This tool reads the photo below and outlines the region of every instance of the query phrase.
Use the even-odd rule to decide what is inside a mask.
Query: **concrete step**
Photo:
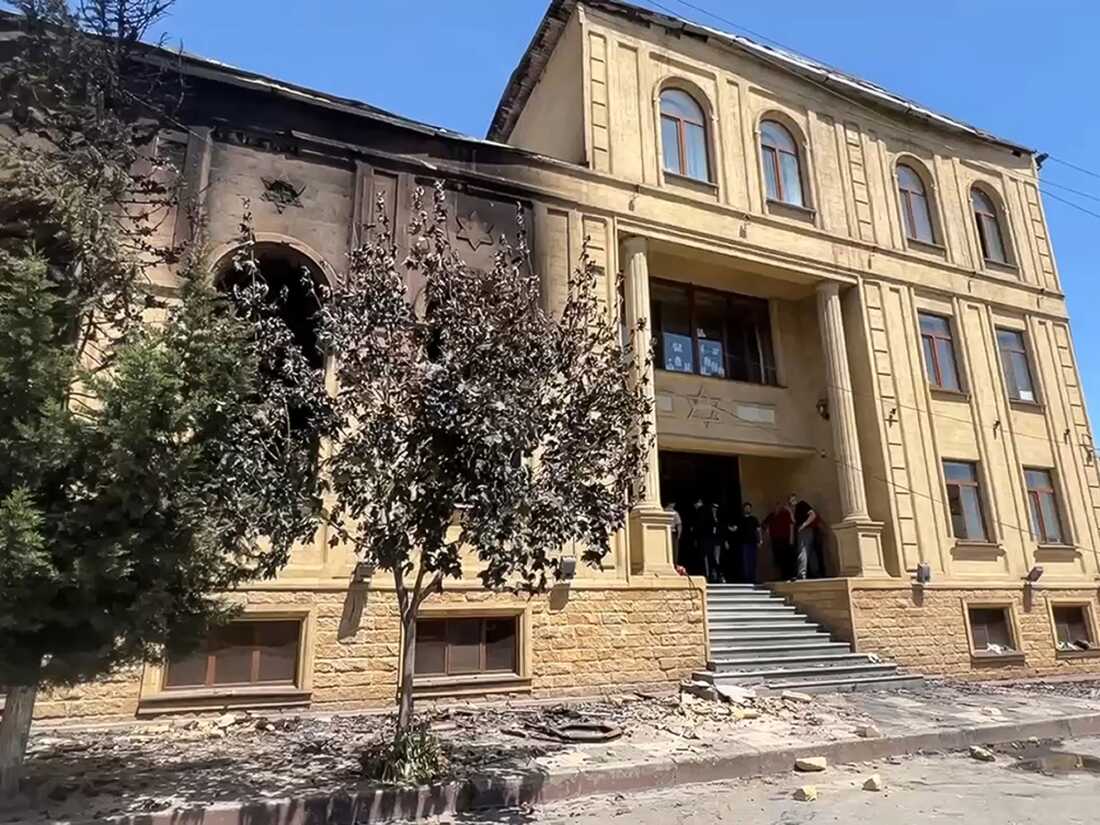
[[[732,683],[755,684],[763,683],[769,687],[773,681],[807,683],[846,678],[886,676],[897,674],[896,665],[876,663],[866,660],[861,663],[848,665],[826,666],[801,665],[789,667],[754,670],[737,670],[707,671],[713,674],[713,680]],[[703,678],[697,674],[693,678]]]
[[[808,617],[794,613],[790,614],[759,612],[746,615],[742,612],[738,614],[723,613],[715,614],[708,612],[708,621],[711,627],[715,628],[728,629],[732,627],[753,627],[757,628],[766,626],[770,629],[780,629],[812,625],[816,626]]]
[[[814,641],[825,642],[833,640],[830,634],[819,626],[808,624],[799,625],[784,624],[779,626],[768,627],[757,625],[740,625],[718,628],[712,627],[709,636],[712,646],[723,643],[736,644],[760,643],[770,645],[777,645],[799,641]]]
[[[814,655],[845,654],[851,652],[850,644],[842,642],[821,641],[815,639],[803,642],[798,641],[781,644],[761,643],[756,646],[745,644],[728,644],[712,645],[710,652],[712,659],[723,659],[756,658],[767,659],[796,658]]]
[[[771,593],[771,591],[767,586],[755,584],[739,583],[725,583],[721,584],[707,584],[706,588],[708,593],[714,592],[716,593],[737,592],[754,591],[766,593]]]
[[[810,682],[797,680],[768,682],[767,692],[780,692],[784,690],[794,690],[810,693],[836,693],[875,690],[900,689],[918,687],[923,684],[923,676],[904,673],[898,673],[893,675],[856,678],[827,679]]]
[[[713,616],[802,616],[797,609],[789,605],[781,604],[711,605],[707,604],[706,609],[707,614]]]
[[[714,659],[707,664],[709,669],[717,673],[760,671],[783,669],[809,669],[814,668],[833,669],[868,663],[865,654],[840,653],[813,653],[801,656],[796,655],[749,657],[729,657],[712,655]]]
[[[707,594],[707,605],[740,604],[785,604],[784,599],[764,593],[750,592],[745,593],[713,594]]]

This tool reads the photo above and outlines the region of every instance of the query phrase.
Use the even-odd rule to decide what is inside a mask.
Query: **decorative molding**
[[[303,185],[299,187],[287,180],[278,178],[274,179],[265,177],[261,178],[265,190],[261,198],[273,204],[280,215],[289,207],[302,208],[301,196],[307,188]]]

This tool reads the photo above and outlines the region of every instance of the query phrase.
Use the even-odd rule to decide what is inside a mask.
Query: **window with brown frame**
[[[945,476],[947,500],[953,535],[958,539],[977,541],[988,541],[988,536],[983,507],[983,498],[978,480],[977,465],[971,462],[953,461],[943,461],[943,467]]]
[[[910,166],[905,164],[898,164],[896,172],[903,219],[906,235],[911,240],[931,244],[937,243],[930,205],[923,178]]]
[[[918,316],[927,376],[931,385],[937,388],[957,392],[962,391],[958,372],[950,318],[924,312],[919,312]]]
[[[971,189],[972,204],[982,253],[986,261],[1002,264],[1009,264],[999,213],[991,197],[976,186]]]
[[[425,677],[437,677],[487,674],[518,675],[518,617],[505,617],[422,619],[417,622],[417,634],[415,650],[415,675]]]
[[[805,207],[804,180],[797,143],[787,128],[776,121],[764,120],[761,124],[761,151],[767,197],[770,201],[776,201],[791,205]]]
[[[664,281],[652,281],[651,286],[651,318],[657,341],[657,366],[664,370],[771,385],[778,384],[773,348],[768,300]]]
[[[1055,629],[1056,645],[1059,651],[1068,652],[1089,650],[1093,648],[1095,643],[1089,624],[1086,605],[1052,605],[1052,615]]]
[[[1024,334],[1018,330],[997,328],[996,332],[997,342],[1009,397],[1013,400],[1033,403],[1037,400],[1031,373],[1029,358]]]
[[[978,654],[1002,655],[1016,652],[1017,648],[1011,620],[1010,608],[1006,607],[968,607],[968,620],[973,651]]]
[[[236,621],[213,630],[200,650],[190,656],[170,662],[165,667],[164,689],[193,689],[241,686],[298,686],[298,665],[302,628],[302,620],[275,620],[250,620]]]
[[[1046,469],[1025,468],[1024,472],[1026,484],[1032,534],[1038,542],[1046,544],[1064,544],[1064,538],[1060,511],[1051,471]]]
[[[660,97],[660,114],[663,161],[665,170],[675,174],[707,182],[711,180],[708,155],[707,132],[702,108],[691,95],[681,89],[671,88],[663,91]]]

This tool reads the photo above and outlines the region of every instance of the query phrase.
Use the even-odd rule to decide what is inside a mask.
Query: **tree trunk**
[[[398,688],[398,713],[396,731],[396,738],[400,738],[407,730],[412,721],[413,707],[413,682],[415,667],[416,618],[415,599],[410,599],[402,615],[403,633],[402,664]]]
[[[3,714],[0,718],[0,800],[9,799],[17,795],[20,783],[38,685],[11,686],[7,688]]]

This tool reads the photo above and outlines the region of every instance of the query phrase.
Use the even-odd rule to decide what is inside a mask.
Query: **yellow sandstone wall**
[[[465,588],[430,598],[424,606],[425,615],[515,614],[520,616],[520,679],[472,686],[457,680],[434,691],[441,696],[501,694],[507,696],[541,698],[583,696],[633,689],[667,688],[706,664],[702,590],[690,587],[687,579],[677,579],[674,590],[656,587],[560,588],[530,600]],[[400,628],[393,591],[364,589],[359,591],[255,590],[239,593],[246,616],[297,610],[307,614],[304,654],[310,709],[326,711],[388,708],[394,700],[400,656]],[[249,706],[247,691],[234,698],[171,705],[155,701],[160,683],[159,667],[150,665],[104,681],[43,694],[35,708],[38,720],[102,721],[132,718],[139,713],[192,709],[216,710]],[[417,691],[428,697],[433,691]]]

